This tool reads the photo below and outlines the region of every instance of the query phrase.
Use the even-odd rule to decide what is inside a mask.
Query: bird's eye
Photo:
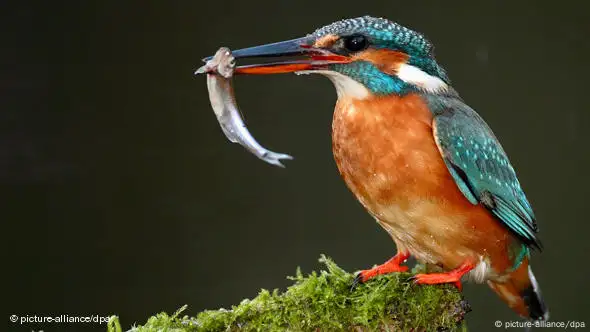
[[[369,44],[367,39],[365,36],[356,34],[358,35],[353,35],[345,37],[344,40],[344,46],[348,51],[353,52],[357,52],[365,49],[368,45]]]

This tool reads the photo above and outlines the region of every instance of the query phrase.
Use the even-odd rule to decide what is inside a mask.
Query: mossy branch
[[[289,277],[295,283],[284,292],[262,290],[254,300],[244,300],[238,305],[229,310],[224,309],[203,311],[195,317],[181,316],[185,306],[172,315],[161,313],[148,319],[147,324],[132,327],[130,331],[144,332],[149,331],[193,331],[198,332],[221,331],[398,331],[458,331],[465,330],[464,315],[469,311],[469,307],[455,287],[450,285],[426,286],[415,286],[409,279],[411,273],[397,273],[378,277],[351,290],[354,275],[346,272],[329,259],[322,255],[320,261],[328,269],[305,276],[298,269],[295,277]],[[118,318],[113,315],[108,326],[108,332],[122,332]]]

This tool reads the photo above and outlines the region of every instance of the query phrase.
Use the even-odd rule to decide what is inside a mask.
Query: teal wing
[[[458,100],[452,100],[434,105],[434,115],[433,126],[436,143],[450,172],[462,193],[473,204],[482,204],[527,245],[541,249],[542,245],[536,234],[538,230],[533,211],[521,187],[514,170],[505,152],[495,136],[481,117],[472,109]]]

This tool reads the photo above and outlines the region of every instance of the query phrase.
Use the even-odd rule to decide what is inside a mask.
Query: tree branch
[[[457,331],[466,330],[464,319],[465,314],[470,311],[469,306],[455,287],[450,285],[424,286],[414,285],[409,279],[411,273],[396,273],[378,277],[351,290],[354,275],[346,272],[329,259],[322,255],[320,261],[327,269],[304,277],[299,268],[295,277],[289,277],[295,283],[284,292],[262,290],[254,300],[244,300],[230,310],[223,309],[202,311],[196,317],[180,316],[187,306],[184,306],[171,316],[165,313],[161,313],[148,319],[147,323],[141,326],[132,327],[130,331],[196,331],[200,332],[219,331],[379,331]],[[112,316],[108,326],[108,332],[122,332],[118,317]]]

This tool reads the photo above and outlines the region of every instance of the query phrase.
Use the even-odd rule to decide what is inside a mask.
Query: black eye
[[[365,49],[369,45],[368,41],[366,37],[362,35],[352,35],[350,36],[344,37],[344,46],[348,51],[353,52],[357,52]]]

